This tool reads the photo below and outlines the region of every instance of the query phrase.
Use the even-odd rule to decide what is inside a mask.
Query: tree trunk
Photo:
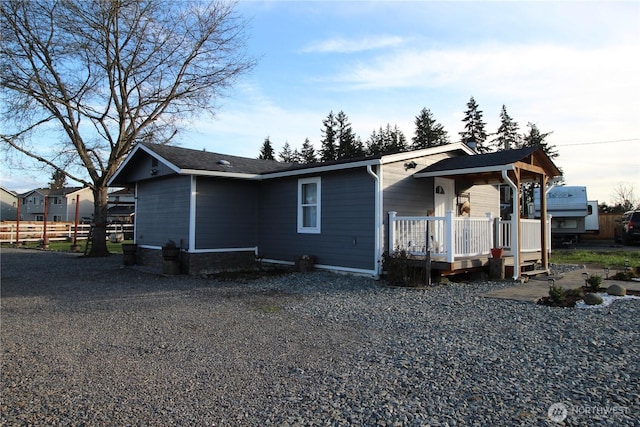
[[[105,185],[95,186],[93,190],[94,202],[94,216],[93,221],[94,225],[93,232],[93,237],[91,249],[87,256],[96,257],[104,257],[109,255],[106,239],[107,215],[107,193],[108,189]]]

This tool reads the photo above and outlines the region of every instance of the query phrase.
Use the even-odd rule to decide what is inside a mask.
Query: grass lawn
[[[572,250],[556,249],[551,253],[550,262],[557,264],[595,264],[603,267],[618,268],[623,268],[627,265],[633,268],[640,267],[640,251],[599,251],[577,250]]]
[[[49,244],[49,250],[54,251],[60,251],[65,252],[70,251],[70,249],[72,242],[62,241],[51,241]],[[119,243],[114,243],[110,241],[107,241],[107,247],[110,253],[116,253],[114,254],[122,253],[122,243],[133,243],[133,240],[126,240]],[[38,242],[27,242],[23,247],[25,248],[36,249],[40,246]],[[80,253],[84,253],[85,248],[86,244],[86,240],[78,240],[79,250]],[[13,245],[7,244],[3,244],[2,247],[10,247]]]

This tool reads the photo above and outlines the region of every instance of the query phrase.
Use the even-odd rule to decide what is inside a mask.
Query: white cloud
[[[405,38],[397,36],[369,36],[358,39],[347,39],[339,37],[311,43],[301,50],[305,53],[351,53],[367,51],[386,48],[399,46],[406,42]]]

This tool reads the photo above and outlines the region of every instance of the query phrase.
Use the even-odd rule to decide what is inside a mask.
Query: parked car
[[[634,241],[640,241],[640,210],[626,212],[623,216],[616,220],[614,236],[616,242],[621,242],[624,244]]]

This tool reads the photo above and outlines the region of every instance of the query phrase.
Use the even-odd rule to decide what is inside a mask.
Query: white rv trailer
[[[551,230],[553,242],[561,242],[566,244],[570,244],[579,240],[581,236],[587,233],[597,234],[599,232],[598,213],[598,200],[589,201],[587,197],[587,191],[586,187],[578,186],[558,186],[550,189],[547,193],[547,213],[552,215]],[[540,196],[539,187],[534,190],[534,214],[536,218],[540,218]]]

